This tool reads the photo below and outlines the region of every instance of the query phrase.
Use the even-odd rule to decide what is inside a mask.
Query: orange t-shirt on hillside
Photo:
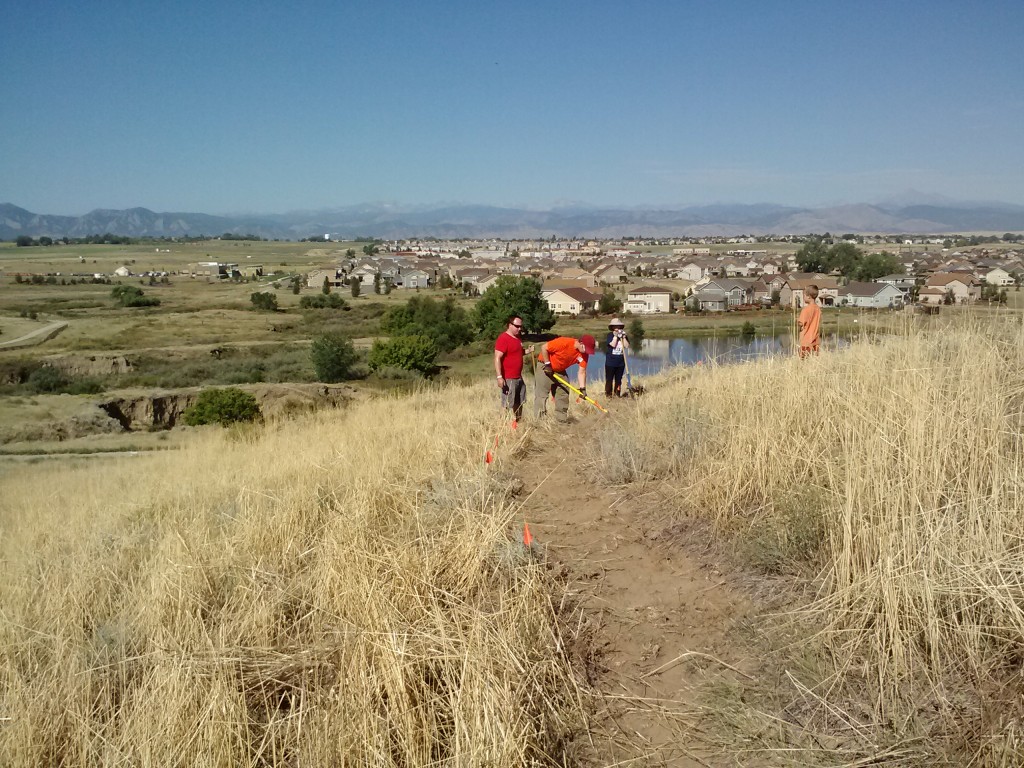
[[[576,339],[569,337],[560,337],[547,342],[546,347],[552,368],[555,372],[563,373],[571,366],[578,363],[583,368],[587,368],[588,355],[576,349]],[[538,362],[542,358],[538,356]]]
[[[818,350],[820,338],[820,325],[821,311],[819,306],[814,303],[808,303],[801,311],[798,320],[800,329],[799,342],[801,348]]]

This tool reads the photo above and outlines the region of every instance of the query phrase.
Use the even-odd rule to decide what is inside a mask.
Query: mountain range
[[[269,239],[295,240],[329,233],[333,239],[380,238],[493,238],[590,237],[595,238],[688,236],[692,237],[772,234],[845,233],[887,233],[932,234],[1024,231],[1024,206],[1004,203],[965,203],[934,201],[919,204],[879,203],[812,208],[767,204],[719,204],[667,209],[645,208],[605,208],[577,205],[540,210],[476,205],[408,206],[389,204],[365,204],[341,208],[283,214],[218,216],[199,213],[155,212],[145,208],[97,209],[79,217],[33,213],[9,203],[0,204],[0,240],[13,240],[19,236],[80,237],[101,233],[140,237],[217,236],[225,233],[257,235]]]

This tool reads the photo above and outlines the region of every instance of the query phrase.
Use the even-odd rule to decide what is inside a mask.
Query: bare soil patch
[[[682,545],[654,496],[643,497],[627,489],[605,487],[595,479],[596,469],[581,463],[579,447],[600,425],[599,417],[588,413],[582,420],[567,426],[543,423],[530,432],[525,454],[511,470],[523,481],[524,513],[537,547],[570,578],[594,638],[596,684],[601,693],[592,745],[594,763],[683,766],[716,764],[715,757],[680,735],[699,721],[701,705],[694,692],[711,678],[738,682],[755,674],[761,662],[742,637],[742,628],[756,611],[745,589],[723,571],[713,554]],[[628,403],[615,403],[618,408],[633,407]]]

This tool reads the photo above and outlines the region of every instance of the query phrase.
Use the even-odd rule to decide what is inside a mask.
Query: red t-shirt
[[[503,377],[507,379],[522,379],[523,357],[523,346],[521,341],[504,331],[498,338],[495,344],[495,350],[504,353],[501,362]]]

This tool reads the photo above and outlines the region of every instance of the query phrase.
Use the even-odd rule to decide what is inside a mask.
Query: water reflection
[[[791,334],[775,336],[751,337],[732,336],[728,337],[659,339],[644,339],[641,348],[630,355],[629,363],[631,375],[648,375],[656,373],[669,366],[714,362],[723,364],[741,362],[776,355],[788,355],[793,353]],[[591,374],[598,379],[603,379],[605,356],[599,349],[591,359]],[[839,343],[834,335],[827,335],[823,340],[824,349]]]

